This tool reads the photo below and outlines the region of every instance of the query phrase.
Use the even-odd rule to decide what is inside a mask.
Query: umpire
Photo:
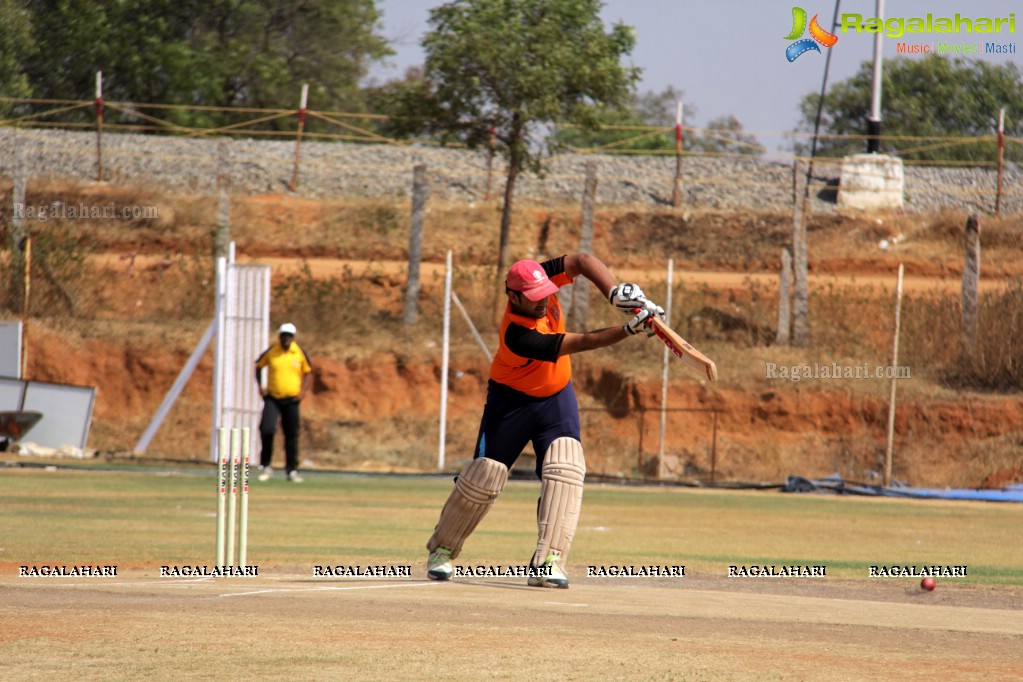
[[[303,480],[298,471],[298,443],[300,420],[299,405],[311,386],[311,364],[307,355],[294,340],[297,332],[295,325],[286,322],[280,326],[278,333],[279,340],[262,353],[256,362],[256,373],[257,385],[261,385],[261,370],[267,367],[267,387],[262,392],[264,404],[260,428],[262,443],[259,481],[269,480],[274,475],[271,465],[274,441],[279,420],[283,429],[287,480],[300,484]]]

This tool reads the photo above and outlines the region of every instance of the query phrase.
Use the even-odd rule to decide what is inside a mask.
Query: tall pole
[[[683,204],[683,175],[682,166],[683,132],[682,126],[683,114],[683,103],[679,100],[677,107],[675,129],[675,144],[676,168],[673,186],[672,203],[673,207],[677,208]]]
[[[413,169],[413,178],[410,235],[409,240],[409,262],[404,307],[404,322],[406,326],[414,325],[418,318],[418,299],[421,288],[420,270],[421,262],[424,218],[428,190],[427,169],[426,164],[416,164]]]
[[[808,200],[809,183],[813,175],[813,167],[819,144],[819,135],[825,97],[829,76],[831,60],[834,51],[829,49],[826,56],[821,88],[815,120],[814,129],[809,162],[807,168],[807,186],[803,201]],[[841,0],[836,0],[831,30],[831,34],[836,34],[838,29],[839,21]]]
[[[27,164],[25,160],[25,151],[23,146],[16,146],[14,150],[13,167],[12,200],[12,210],[9,230],[11,259],[9,265],[12,308],[16,304],[24,305],[24,301],[17,301],[17,279],[19,274],[25,271],[24,256],[24,248],[28,234],[25,227],[25,219],[27,172]]]
[[[300,97],[300,107],[298,113],[298,122],[296,138],[296,145],[294,157],[293,172],[289,187],[290,191],[296,191],[298,184],[301,142],[303,133],[307,110],[308,84],[303,84]]]
[[[898,358],[900,323],[903,283],[904,265],[900,263],[898,273],[896,292],[895,317],[892,362],[891,370],[892,376],[890,390],[886,454],[885,483],[886,488],[891,484],[894,432],[896,385],[898,370]]]
[[[798,159],[793,162],[793,278],[794,288],[793,295],[794,303],[791,344],[796,347],[807,347],[809,340],[808,303],[809,298],[807,236],[805,202],[807,177],[802,171],[802,162]]]
[[[216,338],[214,348],[213,391],[212,404],[213,414],[211,422],[213,427],[211,435],[211,459],[217,462],[218,454],[217,428],[222,426],[224,392],[223,391],[224,361],[226,353],[225,344],[226,327],[224,320],[226,309],[227,287],[227,272],[229,261],[227,256],[221,256],[216,258],[215,293],[214,320],[212,324]]]
[[[791,298],[793,265],[791,251],[785,247],[781,249],[781,270],[779,278],[779,295],[777,320],[776,345],[783,346],[789,345],[791,329]]]
[[[31,265],[31,243],[30,236],[25,227],[26,188],[27,165],[24,158],[25,154],[24,148],[19,145],[13,150],[12,209],[8,233],[10,240],[10,259],[7,270],[3,270],[3,277],[10,279],[6,282],[10,287],[12,308],[20,303],[21,309],[20,377],[27,377],[27,330]],[[22,289],[18,288],[18,275],[22,276]],[[20,290],[21,300],[17,299]]]
[[[874,45],[873,82],[870,114],[867,121],[868,144],[867,153],[877,153],[879,149],[881,130],[881,107],[883,60],[883,32],[875,32]],[[876,15],[882,24],[884,20],[884,0],[876,0]]]
[[[997,180],[995,211],[996,216],[1000,215],[1000,207],[1002,191],[1004,156],[1004,125],[1005,109],[1001,108],[999,112],[998,127],[997,133],[998,141]]]
[[[670,350],[665,346],[663,350],[662,368],[661,406],[658,463],[657,478],[662,479],[665,471],[664,460],[666,449],[665,439],[666,435],[667,403],[669,364]],[[665,305],[665,312],[666,322],[670,325],[672,317],[673,259],[669,258],[667,269],[667,289]]]
[[[446,266],[444,291],[442,349],[441,386],[439,428],[438,463],[438,471],[443,471],[445,464],[446,430],[446,424],[450,338],[450,321],[452,290],[452,253],[450,249],[446,256]]]
[[[582,205],[581,228],[579,247],[579,253],[593,254],[594,217],[594,209],[598,180],[596,161],[588,160],[585,164],[585,175]],[[571,329],[582,332],[589,329],[588,317],[589,303],[589,289],[582,286],[572,285],[570,300],[571,304],[570,316]],[[570,315],[567,310],[565,314]]]
[[[961,297],[961,369],[969,372],[974,366],[978,325],[978,303],[981,262],[980,224],[977,215],[970,215],[965,226],[965,254],[962,272]]]
[[[24,282],[23,299],[22,322],[22,334],[23,340],[21,346],[22,355],[21,360],[21,377],[27,378],[28,374],[28,358],[27,327],[30,304],[31,272],[31,251],[32,241],[31,236],[26,236],[24,240]]]
[[[96,126],[97,136],[96,140],[97,162],[97,181],[102,182],[104,177],[102,155],[103,106],[102,85],[102,71],[96,71],[95,92]]]

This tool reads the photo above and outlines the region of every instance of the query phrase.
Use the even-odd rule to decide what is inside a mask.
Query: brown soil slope
[[[789,243],[790,219],[785,215],[607,208],[597,212],[593,248],[620,277],[638,280],[663,299],[666,258],[673,257],[685,321],[675,326],[717,358],[723,380],[710,387],[676,363],[671,365],[664,461],[660,463],[661,350],[654,340],[579,356],[575,361],[591,473],[642,478],[656,473],[684,480],[778,481],[788,474],[816,477],[836,472],[852,480],[877,482],[884,469],[889,381],[779,380],[766,375],[768,365],[878,365],[890,359],[893,274],[901,262],[907,269],[907,293],[958,295],[962,248],[959,235],[966,216],[820,215],[810,219],[811,286],[821,297],[814,313],[826,319],[807,350],[773,346],[779,251]],[[232,198],[231,222],[240,260],[271,263],[274,283],[273,323],[293,318],[316,367],[314,391],[304,408],[303,456],[307,466],[432,471],[437,462],[441,330],[439,316],[444,254],[450,248],[459,267],[455,287],[490,347],[498,299],[492,295],[492,269],[475,267],[496,250],[498,206],[431,205],[425,232],[421,321],[409,328],[401,324],[408,247],[406,203],[377,200],[325,202],[278,196]],[[148,221],[31,225],[34,234],[54,233],[57,247],[81,252],[81,267],[63,295],[42,276],[27,328],[29,378],[94,386],[99,388],[90,445],[114,457],[128,455],[209,321],[211,309],[210,254],[217,211],[213,198],[169,196],[150,189],[50,185],[30,188],[34,199],[157,204],[161,217]],[[917,364],[913,379],[899,383],[893,476],[917,485],[996,486],[1023,479],[1023,412],[1017,391],[975,392],[950,383],[941,371]],[[458,313],[454,311],[446,468],[453,469],[470,454],[485,390],[487,363]],[[150,449],[149,456],[205,461],[209,436],[211,357],[205,357]],[[579,239],[578,207],[524,207],[517,212],[511,244],[515,257],[543,257],[574,249]],[[984,290],[996,292],[1023,273],[1023,230],[1017,218],[985,221]],[[876,319],[849,320],[846,297],[876,312]],[[620,320],[601,308],[592,326]],[[302,308],[297,299],[322,301],[320,307]],[[815,338],[839,339],[830,346],[814,346]],[[885,251],[877,246],[882,238],[895,244]]]

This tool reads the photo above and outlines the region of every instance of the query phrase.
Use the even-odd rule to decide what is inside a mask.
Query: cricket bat
[[[676,356],[685,364],[701,374],[705,373],[710,382],[717,381],[718,375],[716,364],[684,339],[659,318],[654,317],[651,324],[654,332]]]

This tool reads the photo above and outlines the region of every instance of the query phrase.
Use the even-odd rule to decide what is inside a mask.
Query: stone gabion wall
[[[228,181],[232,194],[289,194],[295,159],[295,142],[240,138],[220,139],[109,133],[103,136],[104,181],[116,184],[153,184],[170,191],[215,194],[219,177]],[[431,182],[431,196],[445,200],[469,202],[500,198],[503,191],[503,165],[499,157],[493,160],[489,174],[487,155],[466,150],[413,145],[303,142],[296,195],[318,198],[377,197],[409,197],[414,165],[426,164]],[[516,197],[543,203],[580,203],[587,161],[595,163],[598,176],[597,202],[603,205],[670,206],[676,162],[673,156],[628,156],[565,154],[551,159],[544,177],[524,173],[517,184]],[[697,209],[751,209],[790,210],[792,192],[792,161],[739,157],[686,157],[682,165],[686,208]],[[67,178],[90,182],[98,178],[95,132],[9,128],[0,128],[0,175],[10,177],[19,158],[29,178]],[[905,212],[925,214],[948,209],[990,214],[995,209],[996,171],[986,168],[905,166]],[[814,165],[811,212],[836,211],[834,195],[840,173],[838,161],[818,160]],[[1007,214],[1023,212],[1023,173],[1012,165],[1004,172],[1001,210]]]

